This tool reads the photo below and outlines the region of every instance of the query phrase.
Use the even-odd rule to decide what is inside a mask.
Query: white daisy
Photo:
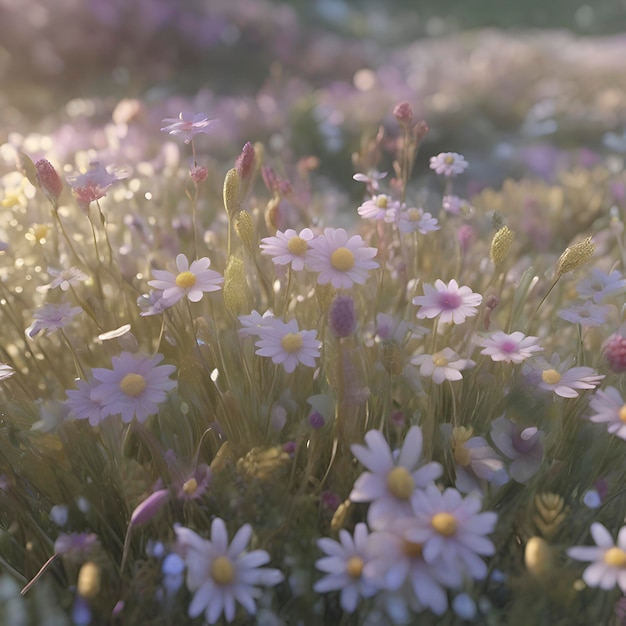
[[[317,280],[319,284],[326,284],[330,282],[334,288],[350,288],[354,283],[361,284],[366,282],[368,270],[377,268],[379,264],[371,259],[377,254],[376,248],[366,246],[362,238],[357,235],[350,237],[344,229],[326,228],[323,234],[310,242],[306,260],[307,266],[313,271],[320,273]]]
[[[152,270],[155,280],[149,280],[148,284],[158,290],[162,290],[162,300],[171,306],[186,296],[192,302],[197,302],[201,300],[204,292],[212,292],[220,289],[224,279],[221,275],[214,271],[209,269],[210,259],[206,257],[196,260],[190,264],[185,254],[178,254],[176,260],[177,274],[162,270]]]
[[[431,377],[434,383],[439,384],[443,383],[445,380],[454,381],[463,379],[460,371],[473,367],[476,363],[469,359],[462,359],[456,352],[449,348],[444,349],[432,355],[419,355],[415,356],[411,359],[411,363],[420,366],[420,375],[426,377]]]
[[[259,567],[271,561],[269,554],[264,550],[245,551],[252,536],[252,527],[246,523],[239,529],[229,545],[226,525],[222,519],[216,517],[211,524],[211,540],[205,540],[193,531],[181,526],[174,526],[179,548],[187,569],[186,583],[188,588],[194,595],[188,609],[188,614],[192,619],[204,613],[205,619],[211,624],[215,624],[223,613],[227,622],[232,622],[235,617],[237,601],[252,616],[256,613],[255,599],[261,594],[258,586],[275,586],[283,580],[283,574],[277,569]]]
[[[305,268],[305,256],[309,248],[309,243],[314,237],[313,231],[307,227],[298,233],[292,229],[287,229],[285,232],[277,231],[275,237],[267,237],[262,239],[260,246],[262,250],[262,254],[271,256],[272,260],[275,265],[287,265],[291,264],[291,268],[295,271],[299,271]]]

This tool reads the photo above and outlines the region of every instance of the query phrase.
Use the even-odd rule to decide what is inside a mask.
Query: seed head
[[[232,219],[234,215],[238,212],[240,207],[239,202],[239,195],[240,179],[236,169],[233,168],[227,172],[224,182],[223,191],[223,195],[224,205],[229,219]]]
[[[503,263],[509,252],[513,243],[513,232],[506,226],[502,226],[494,235],[491,242],[490,251],[490,257],[496,267],[499,267]]]
[[[590,236],[582,241],[575,244],[567,248],[562,254],[557,264],[556,274],[557,278],[567,273],[576,269],[588,261],[594,253],[596,245]]]

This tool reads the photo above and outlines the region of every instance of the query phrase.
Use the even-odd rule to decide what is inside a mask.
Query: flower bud
[[[341,338],[350,336],[356,329],[357,323],[355,308],[353,299],[349,296],[343,296],[337,295],[333,300],[330,306],[328,314],[328,325],[336,336]]]
[[[608,363],[611,370],[616,373],[621,373],[626,371],[626,338],[619,333],[616,333],[607,340],[604,345],[604,355]]]
[[[201,183],[205,181],[208,175],[208,169],[202,166],[194,165],[190,170],[190,175],[193,181],[196,185],[200,185]]]
[[[568,272],[573,271],[588,261],[595,251],[596,247],[590,236],[582,241],[575,244],[567,248],[563,253],[559,259],[556,272],[557,278]]]
[[[393,114],[396,119],[401,126],[405,128],[408,128],[412,122],[414,114],[411,105],[406,101],[398,103],[393,110]]]
[[[526,545],[524,553],[524,562],[527,570],[534,576],[541,576],[549,570],[553,562],[552,550],[548,543],[542,538],[538,536],[534,536],[529,539]]]
[[[99,566],[95,563],[91,561],[88,561],[83,564],[79,572],[77,584],[77,592],[82,598],[89,599],[96,597],[100,590],[101,580],[101,571]]]
[[[226,173],[223,188],[223,198],[225,209],[230,220],[239,211],[239,176],[235,168],[233,168]]]
[[[490,251],[490,257],[497,269],[500,265],[501,266],[510,251],[513,241],[513,232],[506,226],[502,226],[494,235],[491,242]]]
[[[248,181],[252,176],[255,169],[256,160],[255,147],[248,141],[243,147],[242,151],[235,163],[235,168],[241,181]]]
[[[154,492],[139,504],[132,513],[130,522],[131,526],[141,525],[147,523],[158,513],[169,498],[169,491],[166,489],[162,489]]]
[[[40,159],[35,164],[38,185],[54,205],[63,191],[63,183],[56,170],[48,160],[44,159]]]

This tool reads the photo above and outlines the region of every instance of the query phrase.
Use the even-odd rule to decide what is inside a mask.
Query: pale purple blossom
[[[11,377],[15,374],[15,370],[10,366],[9,365],[4,363],[0,363],[0,381],[6,380],[7,379]]]
[[[297,320],[291,320],[286,323],[281,320],[274,318],[271,325],[258,326],[256,333],[259,338],[255,345],[257,349],[256,355],[270,357],[276,365],[282,364],[287,373],[292,373],[298,364],[302,364],[308,367],[315,367],[317,359],[320,355],[321,343],[317,338],[317,330],[299,330]]]
[[[441,229],[438,220],[429,213],[420,208],[411,207],[402,209],[398,218],[398,228],[400,232],[405,233],[419,232],[421,234],[425,234]]]
[[[530,383],[546,391],[553,391],[556,395],[566,398],[573,398],[579,395],[578,390],[594,389],[606,376],[598,375],[592,368],[584,366],[568,368],[568,361],[561,362],[559,357],[556,353],[549,362],[544,358],[536,357],[527,363],[523,369]]]
[[[162,290],[162,302],[171,306],[186,296],[192,302],[197,302],[201,300],[205,292],[212,292],[220,289],[224,279],[219,273],[209,269],[211,261],[207,256],[190,263],[183,253],[177,255],[176,260],[177,273],[173,273],[163,270],[151,270],[155,280],[148,281],[148,284],[158,290]]]
[[[361,173],[357,173],[353,175],[353,180],[360,182],[365,182],[367,186],[367,189],[373,193],[377,192],[379,189],[379,180],[383,179],[387,174],[387,172],[380,172],[376,170],[372,170],[367,174]]]
[[[186,584],[193,597],[188,609],[188,615],[193,619],[204,613],[205,619],[211,624],[215,624],[223,613],[227,622],[231,622],[235,619],[236,603],[240,603],[249,615],[256,615],[256,605],[255,600],[260,594],[259,586],[272,587],[280,583],[284,577],[278,569],[260,567],[270,562],[270,556],[266,551],[260,550],[246,551],[252,537],[252,527],[246,523],[238,530],[229,545],[226,523],[220,518],[215,518],[211,525],[211,538],[207,541],[190,529],[177,525],[174,528],[177,538],[177,546],[187,568]]]
[[[53,289],[59,286],[62,291],[66,291],[71,287],[87,280],[88,276],[78,268],[74,267],[71,267],[59,270],[52,268],[48,268],[48,274],[55,279],[47,285],[47,289]]]
[[[468,201],[455,195],[445,195],[442,200],[442,208],[448,213],[452,215],[457,215],[471,213],[472,208]]]
[[[358,477],[348,498],[355,502],[371,502],[368,512],[368,522],[372,528],[379,528],[392,518],[410,514],[411,510],[409,500],[416,489],[423,489],[442,474],[441,464],[434,462],[428,463],[419,467],[422,448],[422,434],[419,427],[413,426],[409,430],[397,457],[393,454],[383,434],[376,430],[371,430],[365,434],[366,445],[354,444],[350,448],[354,455],[368,471]]]
[[[326,556],[316,561],[316,568],[327,574],[314,584],[314,590],[319,593],[324,593],[335,590],[340,590],[340,606],[349,613],[353,613],[356,609],[360,598],[370,598],[380,589],[380,579],[374,575],[376,570],[368,565],[372,559],[370,537],[366,524],[360,523],[355,526],[353,537],[346,529],[339,530],[339,542],[328,538],[317,539],[318,548],[324,552]]]
[[[437,615],[443,615],[448,608],[447,594],[444,587],[459,587],[459,574],[441,562],[426,562],[423,555],[423,545],[410,540],[410,535],[415,521],[414,517],[398,517],[388,521],[383,530],[373,533],[370,537],[370,550],[374,557],[368,568],[373,575],[381,577],[385,589],[391,594],[398,592],[397,596],[388,598],[395,606],[399,603],[404,607],[403,618],[409,618],[406,603],[416,610],[427,608]],[[387,606],[387,611],[399,618],[396,607]]]
[[[607,424],[607,431],[612,434],[626,441],[626,405],[619,391],[614,387],[610,386],[602,390],[598,390],[593,396],[590,401],[590,407],[594,412],[589,418],[591,422]]]
[[[579,304],[572,305],[566,309],[563,309],[557,312],[557,316],[567,321],[586,327],[597,327],[605,324],[608,317],[612,309],[611,305],[601,305],[595,304],[592,299],[588,299]]]
[[[372,197],[361,204],[357,210],[358,214],[364,219],[382,220],[387,223],[391,223],[395,222],[399,206],[399,202],[395,201],[389,196],[385,194],[379,194]]]
[[[584,582],[590,587],[598,587],[607,591],[611,590],[617,585],[626,595],[626,526],[621,527],[618,534],[617,543],[615,543],[611,534],[601,523],[596,522],[591,525],[591,534],[596,544],[596,547],[586,546],[576,546],[567,550],[568,557],[578,560],[591,562],[582,575]]]
[[[495,487],[499,487],[508,482],[509,478],[503,461],[499,454],[491,447],[484,437],[478,436],[472,436],[472,428],[454,427],[450,424],[441,424],[441,430],[450,442],[455,462],[456,479],[455,486],[461,493],[469,493],[474,491],[481,492],[483,486],[482,481],[486,481]]]
[[[309,242],[313,240],[314,235],[311,229],[305,228],[298,233],[292,229],[288,229],[283,232],[278,230],[275,235],[276,236],[263,238],[260,245],[262,254],[272,256],[272,262],[276,265],[291,265],[291,268],[295,271],[303,270],[305,266],[305,256],[309,249]]]
[[[430,158],[430,168],[435,171],[436,174],[448,177],[453,177],[462,173],[468,167],[468,163],[462,155],[454,152],[444,152]]]
[[[365,283],[369,270],[375,269],[380,265],[372,259],[378,254],[376,248],[366,246],[361,236],[355,235],[350,237],[344,229],[326,228],[323,234],[310,242],[306,259],[306,263],[309,269],[320,274],[317,280],[318,284],[326,284],[330,282],[334,288],[351,288],[354,283],[361,284]]]
[[[144,294],[137,299],[137,304],[142,310],[139,315],[143,317],[162,314],[166,309],[173,305],[172,301],[164,298],[162,290],[151,290],[148,294]]]
[[[447,285],[439,278],[435,283],[434,287],[428,284],[423,284],[424,295],[414,297],[411,302],[420,307],[416,315],[418,319],[431,318],[438,316],[441,322],[459,324],[463,323],[467,317],[471,317],[477,314],[477,308],[482,301],[482,295],[472,292],[468,286],[459,286],[454,278]]]
[[[608,296],[619,295],[626,292],[626,281],[618,270],[614,270],[607,274],[599,268],[592,269],[590,277],[582,280],[577,286],[577,291],[581,298],[591,298],[594,303],[599,304]]]
[[[90,162],[88,171],[82,174],[75,174],[68,177],[67,181],[80,206],[85,209],[93,202],[105,196],[109,187],[119,180],[126,178],[126,174],[122,172],[109,173],[105,166],[96,161]]]
[[[98,381],[92,379],[88,382],[83,380],[78,379],[76,382],[77,389],[73,390],[66,390],[66,406],[70,410],[69,419],[88,419],[91,426],[97,426],[103,417],[103,412],[104,400],[92,398],[92,392],[99,385]]]
[[[509,334],[502,331],[497,331],[484,337],[479,338],[477,343],[484,348],[480,353],[484,355],[490,356],[492,360],[497,362],[502,361],[506,362],[519,363],[532,356],[536,352],[544,350],[537,343],[539,338],[535,336],[527,336],[518,330]]]
[[[494,531],[498,515],[493,512],[479,512],[482,506],[481,500],[473,494],[464,498],[456,489],[448,488],[442,493],[435,485],[430,485],[424,490],[416,490],[411,499],[414,520],[406,535],[409,540],[423,545],[423,557],[426,562],[432,564],[438,561],[445,565],[449,572],[455,572],[459,585],[464,573],[475,579],[483,579],[487,573],[487,566],[480,556],[492,556],[495,552],[494,544],[485,536]]]
[[[168,378],[177,368],[173,365],[157,365],[165,358],[160,354],[150,357],[123,351],[120,356],[112,358],[112,369],[94,368],[91,375],[100,383],[91,390],[90,397],[95,403],[101,404],[102,417],[120,414],[123,422],[128,423],[135,417],[140,423],[157,412],[159,404],[166,400],[168,392],[176,388],[177,382]]]
[[[277,322],[272,311],[268,310],[262,315],[254,309],[249,315],[240,315],[238,319],[243,327],[239,331],[239,335],[243,337],[252,336],[262,336],[264,328],[273,328]]]
[[[520,483],[526,483],[539,469],[542,461],[544,449],[544,432],[534,427],[523,427],[502,416],[492,422],[490,436],[494,444],[506,457],[512,461],[509,466],[509,474],[511,478]]]
[[[203,133],[208,133],[210,128],[216,120],[208,118],[205,114],[199,113],[192,115],[181,112],[177,118],[165,118],[161,121],[167,125],[162,127],[161,131],[166,132],[171,135],[180,135],[185,144],[189,144],[195,135]]]
[[[430,377],[435,384],[442,384],[445,380],[452,381],[461,380],[463,376],[460,371],[473,367],[476,363],[469,359],[462,359],[456,352],[449,348],[444,349],[432,355],[423,354],[415,356],[411,358],[411,363],[420,366],[420,375],[424,377]]]
[[[77,315],[84,310],[80,307],[72,307],[70,303],[62,303],[58,304],[47,304],[33,313],[34,320],[30,326],[26,330],[27,335],[32,339],[42,331],[44,331],[44,335],[48,335],[55,331],[63,328]]]

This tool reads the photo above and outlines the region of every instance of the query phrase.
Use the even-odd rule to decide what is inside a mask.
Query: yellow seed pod
[[[278,227],[277,224],[278,213],[280,201],[280,197],[274,196],[268,203],[265,210],[265,219],[268,230],[272,231],[276,231]]]
[[[335,290],[330,283],[327,283],[322,285],[318,285],[315,289],[315,292],[320,310],[324,315],[327,311],[335,295]]]
[[[595,251],[596,245],[590,236],[582,241],[575,244],[567,248],[562,254],[557,264],[556,275],[559,277],[578,268],[589,260]]]
[[[553,553],[552,549],[544,539],[538,536],[533,536],[527,542],[524,553],[524,561],[526,569],[534,576],[541,576],[545,574],[551,569],[553,562]]]
[[[349,499],[343,502],[336,510],[332,518],[331,523],[331,529],[336,532],[345,526],[352,504]]]
[[[240,206],[239,201],[240,185],[239,176],[235,168],[231,168],[227,173],[225,177],[223,189],[223,195],[224,205],[229,219],[232,219],[239,210]]]
[[[242,209],[237,216],[235,222],[235,231],[245,246],[253,255],[254,251],[254,228],[251,214]]]
[[[235,318],[249,311],[248,300],[248,285],[246,279],[244,261],[238,257],[231,255],[228,260],[224,275],[224,280],[223,293],[225,305],[230,315]]]
[[[502,226],[494,235],[491,242],[490,251],[490,257],[494,264],[499,267],[505,259],[510,251],[513,241],[513,232],[506,226]]]
[[[560,495],[546,492],[536,495],[534,499],[535,508],[537,512],[531,517],[540,534],[547,538],[549,538],[555,534],[567,516],[569,510],[565,505],[565,501]]]
[[[83,564],[79,572],[77,584],[77,591],[80,596],[87,599],[92,599],[96,597],[100,590],[101,580],[101,571],[99,566],[95,562],[89,561]]]

